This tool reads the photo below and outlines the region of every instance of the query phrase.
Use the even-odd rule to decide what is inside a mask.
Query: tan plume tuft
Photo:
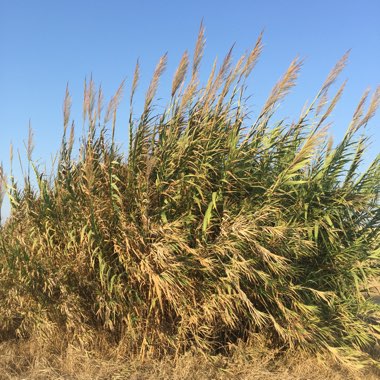
[[[189,64],[188,52],[186,50],[182,57],[179,65],[174,76],[172,84],[171,96],[174,96],[180,86],[182,85],[186,75]]]
[[[192,76],[194,77],[196,76],[199,69],[199,66],[203,55],[205,44],[205,30],[202,22],[200,26],[200,27],[194,53],[192,71]]]
[[[336,94],[332,100],[328,108],[321,118],[318,124],[319,127],[328,117],[334,109],[336,105],[339,101],[343,93],[345,87],[347,83],[347,79],[340,87]]]
[[[64,125],[64,131],[66,131],[68,124],[70,116],[71,105],[72,103],[69,91],[68,83],[66,89],[63,107]]]
[[[335,81],[345,67],[349,58],[350,50],[348,50],[337,63],[331,71],[325,81],[321,89],[321,93],[322,93],[328,90],[328,89]]]
[[[137,60],[135,68],[134,73],[132,84],[130,100],[131,104],[138,84],[139,79],[140,71],[139,61]]]
[[[159,80],[162,74],[166,67],[167,61],[167,53],[165,53],[165,55],[161,57],[157,65],[155,70],[146,95],[145,101],[144,114],[148,111],[154,97],[156,93],[158,86]]]
[[[368,98],[370,91],[370,90],[368,87],[364,92],[362,96],[354,113],[353,118],[354,121],[357,120],[362,117],[364,110],[364,106]]]
[[[115,113],[118,107],[121,100],[125,84],[125,79],[124,79],[119,86],[116,92],[109,103],[107,109],[104,121],[106,123],[110,120],[111,116]]]
[[[375,91],[371,99],[371,101],[369,105],[368,110],[363,119],[361,124],[365,125],[366,124],[367,124],[370,119],[374,116],[380,104],[380,86],[378,86]]]
[[[248,77],[252,71],[256,64],[258,59],[261,54],[263,47],[262,40],[263,36],[263,32],[261,32],[258,38],[254,47],[248,56],[245,66],[243,70],[245,77]]]
[[[265,104],[263,109],[262,114],[267,114],[274,106],[274,105],[280,101],[287,95],[291,88],[295,87],[297,77],[302,65],[302,61],[296,58],[291,63],[288,69],[278,83],[274,87],[270,95]]]

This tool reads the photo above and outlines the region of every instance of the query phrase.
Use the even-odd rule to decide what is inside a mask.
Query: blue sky
[[[11,140],[15,148],[24,151],[23,143],[27,138],[28,123],[30,118],[35,138],[34,160],[47,163],[58,147],[62,130],[62,102],[67,81],[73,98],[73,116],[81,129],[81,106],[84,78],[92,75],[97,83],[102,83],[107,100],[117,88],[121,80],[125,78],[129,87],[136,59],[140,60],[142,77],[137,98],[142,99],[154,67],[161,55],[168,51],[169,61],[159,94],[163,99],[168,95],[171,79],[184,49],[192,51],[201,19],[206,27],[207,46],[201,70],[206,76],[215,56],[222,58],[231,45],[236,42],[235,58],[252,46],[263,29],[265,48],[259,63],[249,83],[248,93],[252,95],[253,112],[258,111],[267,94],[295,56],[300,55],[305,61],[298,86],[281,108],[291,119],[297,117],[305,101],[312,98],[335,63],[348,49],[352,49],[349,64],[341,78],[349,80],[345,93],[333,116],[332,133],[339,138],[343,133],[362,93],[368,85],[373,88],[380,84],[380,0],[335,0],[303,1],[299,0],[187,1],[57,0],[0,0],[0,160],[9,171],[9,147]],[[379,151],[380,131],[380,119],[377,115],[370,126],[369,132],[373,137],[373,143],[368,155],[368,161]],[[127,105],[125,101],[121,106],[118,139],[127,142]],[[9,205],[5,204],[4,214],[9,214]],[[21,172],[15,164],[16,177]]]

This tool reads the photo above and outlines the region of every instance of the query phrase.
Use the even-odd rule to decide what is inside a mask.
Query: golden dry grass
[[[359,371],[352,371],[332,361],[330,357],[313,357],[300,353],[296,353],[284,355],[276,351],[271,351],[261,347],[255,350],[239,348],[230,356],[226,357],[221,355],[208,357],[196,352],[189,352],[178,357],[167,357],[160,359],[126,359],[106,358],[104,353],[86,352],[70,346],[64,355],[60,355],[54,352],[49,352],[42,347],[37,348],[33,342],[21,343],[4,343],[0,345],[0,380],[46,380],[50,379],[65,380],[120,380],[124,379],[135,380],[271,380],[375,380],[379,378],[380,372],[375,369],[367,369]]]

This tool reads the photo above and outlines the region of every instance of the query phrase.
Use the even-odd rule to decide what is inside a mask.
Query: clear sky
[[[149,0],[0,0],[0,160],[9,171],[9,147],[11,140],[15,148],[24,151],[23,143],[27,138],[28,123],[30,118],[35,137],[34,159],[45,162],[57,151],[62,131],[62,104],[66,83],[69,82],[73,100],[73,116],[81,127],[81,106],[84,78],[92,75],[97,83],[103,83],[107,100],[117,88],[121,80],[125,78],[129,87],[136,59],[140,59],[142,79],[138,96],[142,98],[155,65],[162,54],[168,52],[169,62],[159,95],[163,98],[167,95],[173,73],[184,50],[193,48],[200,22],[203,18],[206,29],[207,43],[202,71],[206,75],[215,56],[222,58],[230,46],[236,41],[235,57],[253,45],[259,33],[264,29],[264,52],[249,84],[248,92],[253,96],[254,111],[258,111],[265,97],[296,55],[306,59],[297,87],[283,106],[284,111],[291,119],[297,117],[305,101],[312,98],[335,63],[348,49],[352,49],[349,64],[341,78],[349,80],[345,94],[333,115],[332,131],[338,138],[344,132],[362,92],[369,86],[373,88],[380,84],[380,0],[320,0],[316,1],[296,0],[246,0],[242,1],[208,0]],[[369,133],[374,137],[368,160],[380,150],[380,119],[378,115],[371,124]],[[121,112],[118,139],[127,141],[127,120]],[[122,110],[127,109],[126,103],[121,103]],[[6,203],[4,213],[10,212]],[[15,174],[21,175],[16,167]]]

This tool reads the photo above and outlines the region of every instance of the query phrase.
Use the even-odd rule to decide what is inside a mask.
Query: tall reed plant
[[[103,96],[92,80],[85,83],[83,114],[88,129],[80,141],[79,151],[74,153],[75,129],[70,120],[71,99],[67,89],[64,105],[64,129],[57,167],[51,178],[32,160],[32,139],[30,134],[28,153],[29,171],[20,187],[10,172],[7,190],[13,209],[0,234],[0,333],[2,339],[14,338],[51,340],[57,333],[62,344],[79,344],[89,348],[99,343],[100,333],[124,352],[147,355],[184,352],[193,346],[207,353],[226,351],[230,345],[242,340],[253,345],[258,336],[264,337],[270,346],[314,352],[329,352],[340,358],[364,358],[364,353],[378,338],[376,325],[368,323],[377,308],[362,295],[368,281],[379,273],[380,238],[380,155],[362,171],[368,138],[363,132],[379,105],[380,88],[371,96],[365,91],[341,142],[333,143],[326,125],[344,90],[345,82],[331,95],[336,80],[346,64],[347,54],[334,67],[314,99],[292,123],[275,118],[276,109],[296,83],[302,62],[296,58],[271,92],[262,109],[252,121],[246,101],[246,82],[262,51],[262,35],[252,49],[234,62],[231,49],[219,66],[215,63],[206,84],[199,83],[199,68],[205,44],[203,26],[199,34],[192,60],[185,51],[174,75],[170,98],[162,113],[154,109],[154,99],[167,59],[166,55],[159,60],[148,89],[142,113],[138,118],[133,111],[134,97],[139,78],[138,64],[131,85],[128,154],[115,143],[116,114],[124,88],[124,82],[107,106],[103,108]]]

